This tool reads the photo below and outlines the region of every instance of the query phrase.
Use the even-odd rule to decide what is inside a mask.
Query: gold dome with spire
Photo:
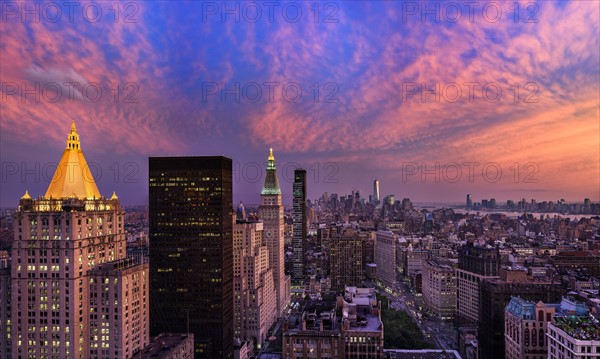
[[[70,198],[87,199],[102,198],[81,149],[80,139],[73,119],[70,131],[67,138],[66,145],[53,177],[44,197],[47,199],[51,198],[56,199]]]

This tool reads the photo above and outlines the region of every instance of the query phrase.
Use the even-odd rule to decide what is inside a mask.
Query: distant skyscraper
[[[261,204],[259,208],[259,215],[263,222],[263,228],[267,246],[269,249],[269,262],[274,274],[276,291],[277,314],[281,316],[290,299],[290,277],[285,275],[284,256],[284,209],[282,203],[282,198],[277,176],[276,171],[275,161],[272,149],[270,150],[264,185],[261,194]]]
[[[374,187],[373,200],[377,205],[380,201],[380,193],[379,180],[375,179],[377,180],[374,180]]]
[[[471,194],[467,194],[466,199],[466,208],[468,209],[472,208],[473,205],[472,198]]]
[[[189,319],[189,329],[194,335],[196,358],[231,358],[233,354],[233,244],[232,163],[231,159],[223,157],[150,157],[149,162],[149,215],[151,290],[151,329],[153,336],[163,332],[174,332],[187,333]]]
[[[240,204],[239,204],[237,209],[236,216],[238,220],[245,220],[246,218],[246,213],[245,208],[242,202],[240,200]]]
[[[293,236],[292,240],[293,252],[293,259],[292,278],[294,282],[300,283],[304,281],[305,277],[305,271],[304,267],[305,261],[305,244],[307,233],[306,202],[306,171],[302,169],[296,169],[294,172],[293,195]]]
[[[589,198],[585,198],[584,201],[584,211],[589,212],[591,208],[591,202]]]
[[[45,195],[33,200],[26,191],[14,216],[14,237],[11,266],[12,358],[130,358],[149,343],[148,292],[149,267],[126,257],[126,238],[124,228],[124,212],[115,193],[109,200],[101,195],[95,183],[81,149],[79,136],[73,122],[67,140],[66,147]]]

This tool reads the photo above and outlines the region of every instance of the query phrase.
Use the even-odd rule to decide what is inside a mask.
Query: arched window
[[[537,347],[537,332],[535,328],[531,330],[531,345],[535,347],[536,345]]]
[[[545,338],[544,331],[543,329],[539,329],[539,335],[538,339],[539,343],[539,346],[542,347],[545,345]]]
[[[542,314],[544,314],[543,310],[539,310],[538,313],[538,321],[542,322],[544,319],[544,315]]]
[[[524,344],[527,348],[529,345],[529,330],[527,327],[524,332]]]

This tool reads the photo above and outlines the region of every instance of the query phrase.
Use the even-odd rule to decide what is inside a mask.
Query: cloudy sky
[[[308,169],[310,199],[324,192],[345,194],[356,188],[368,197],[375,177],[381,181],[381,193],[410,198],[414,201],[462,201],[469,192],[477,202],[480,198],[558,200],[600,200],[600,7],[593,1],[483,2],[470,5],[466,2],[354,1],[312,2],[234,2],[154,1],[150,2],[76,2],[66,3],[2,2],[0,10],[0,108],[1,206],[15,206],[26,189],[34,196],[43,195],[62,152],[72,119],[76,121],[83,149],[102,194],[109,196],[114,190],[127,205],[147,202],[147,157],[166,155],[226,155],[234,160],[234,199],[257,204],[269,147],[274,147],[285,202],[290,204],[291,176],[296,165]]]

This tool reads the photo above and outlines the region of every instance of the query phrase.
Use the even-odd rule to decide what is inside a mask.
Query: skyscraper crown
[[[80,140],[73,120],[66,143],[66,147],[58,164],[51,182],[44,197],[57,199],[66,198],[92,199],[101,197],[88,165],[86,161],[80,146]]]
[[[260,195],[280,195],[281,193],[276,172],[275,161],[272,148],[270,148],[269,156],[268,157],[268,161],[265,180],[263,188]]]

